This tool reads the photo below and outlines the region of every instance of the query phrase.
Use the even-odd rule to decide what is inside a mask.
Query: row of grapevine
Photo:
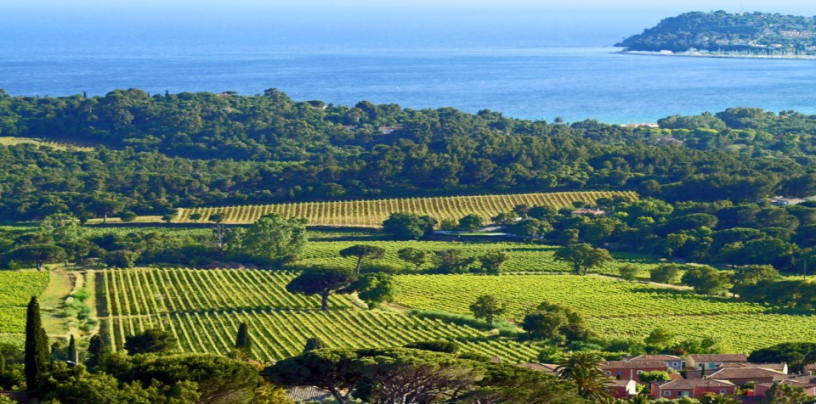
[[[295,273],[252,270],[134,269],[132,270],[105,270],[107,285],[106,292],[114,296],[111,304],[110,313],[115,316],[135,316],[140,327],[144,321],[150,321],[151,315],[170,312],[203,311],[213,312],[228,309],[316,309],[320,307],[320,301],[318,296],[306,297],[286,292],[285,287],[294,277]],[[351,302],[346,296],[331,296],[330,301],[330,309],[343,309],[353,307]]]
[[[350,310],[319,311],[236,310],[228,312],[210,313],[189,312],[133,317],[122,316],[113,319],[118,325],[114,343],[120,350],[125,336],[142,329],[138,319],[144,318],[143,323],[148,322],[147,318],[154,316],[153,323],[177,336],[180,351],[225,354],[232,349],[239,324],[248,323],[253,346],[253,356],[259,360],[268,363],[296,355],[302,351],[308,338],[317,337],[333,348],[355,348],[401,346],[413,342],[445,339],[460,342],[463,351],[502,357],[506,361],[520,363],[534,360],[539,352],[533,346],[513,341],[490,338],[483,332],[467,327],[444,323],[438,320],[422,319],[401,314]]]
[[[225,223],[240,224],[253,223],[265,214],[276,213],[288,217],[305,218],[311,225],[332,226],[379,226],[391,213],[403,211],[432,216],[439,220],[448,219],[456,220],[469,214],[477,214],[488,220],[500,213],[512,210],[515,206],[523,204],[530,206],[547,206],[555,208],[567,207],[578,201],[594,203],[599,199],[620,195],[634,200],[638,196],[631,192],[598,191],[592,192],[537,193],[529,194],[472,196],[394,199],[362,201],[316,202],[267,205],[252,205],[187,209],[180,209],[177,222],[192,222],[191,215],[201,214],[199,221],[207,222],[213,214],[224,214]]]

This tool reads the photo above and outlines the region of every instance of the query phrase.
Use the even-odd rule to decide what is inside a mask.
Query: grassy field
[[[318,337],[331,347],[360,348],[365,347],[400,346],[410,342],[445,339],[460,342],[464,351],[495,355],[512,362],[525,362],[536,358],[537,349],[530,345],[496,337],[477,329],[445,323],[438,320],[417,318],[406,314],[362,309],[359,302],[348,296],[332,297],[329,312],[318,312],[318,298],[293,295],[285,291],[285,286],[295,275],[291,273],[241,270],[134,269],[103,271],[97,273],[98,284],[103,285],[97,297],[102,302],[104,325],[113,336],[112,347],[121,350],[125,337],[146,329],[158,327],[174,333],[179,341],[179,349],[185,352],[228,353],[240,323],[247,322],[251,327],[255,356],[262,361],[269,362],[301,353],[307,338]]]
[[[352,267],[356,264],[356,258],[341,258],[338,251],[356,244],[363,244],[377,246],[387,250],[384,259],[367,261],[373,265],[383,263],[404,267],[406,271],[414,271],[414,266],[398,258],[398,250],[409,247],[431,253],[451,249],[462,250],[465,257],[479,257],[490,251],[503,251],[509,253],[512,258],[501,268],[505,272],[541,272],[562,273],[571,272],[570,266],[562,262],[555,262],[552,255],[561,247],[541,245],[531,245],[519,243],[465,243],[410,241],[326,241],[312,242],[308,244],[297,265],[301,267],[317,264],[340,265]],[[618,268],[623,265],[632,264],[640,268],[640,277],[647,278],[650,270],[660,264],[655,258],[650,256],[621,253],[612,253],[617,262],[608,264],[594,272],[618,276]],[[431,269],[434,264],[429,262],[420,269]]]
[[[310,225],[329,226],[380,226],[393,212],[410,212],[434,217],[438,220],[449,219],[457,220],[469,214],[476,213],[488,221],[499,213],[511,211],[516,205],[525,204],[532,206],[549,206],[555,208],[571,206],[573,202],[579,201],[595,203],[596,199],[620,195],[636,200],[637,195],[631,192],[576,192],[447,197],[374,200],[367,201],[321,202],[266,205],[253,205],[211,208],[180,209],[176,222],[191,223],[190,215],[198,213],[203,216],[199,221],[206,222],[212,214],[220,213],[226,215],[225,223],[240,224],[253,223],[265,214],[278,213],[288,217],[306,218]]]
[[[398,277],[398,304],[417,309],[469,314],[469,305],[480,295],[493,295],[508,304],[508,319],[519,321],[523,316],[524,311],[544,302],[559,304],[576,310],[586,318],[590,328],[602,336],[642,339],[655,328],[662,327],[670,330],[678,339],[715,337],[724,348],[739,352],[746,352],[783,342],[816,341],[815,317],[807,313],[796,314],[776,312],[770,308],[725,298],[699,296],[691,292],[660,288],[642,284],[596,277],[524,275],[509,275],[497,277],[466,275],[405,275]]]
[[[0,136],[0,145],[11,146],[23,144],[33,144],[39,147],[49,147],[56,150],[66,150],[89,151],[93,150],[93,148],[88,146],[82,146],[74,144],[62,142],[58,142],[41,139]]]

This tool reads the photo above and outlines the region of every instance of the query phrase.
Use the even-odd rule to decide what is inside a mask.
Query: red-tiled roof
[[[682,380],[675,380],[658,383],[659,388],[662,390],[688,389],[692,389],[700,387],[727,387],[736,386],[732,383],[724,380],[712,380],[708,379],[704,380],[691,380],[686,379]]]
[[[696,362],[747,362],[747,355],[743,354],[696,354],[692,355],[689,355],[688,358],[692,359]]]
[[[784,371],[787,365],[783,363],[781,364],[760,364],[750,363],[744,362],[746,363],[724,363],[718,367],[721,369],[732,368],[759,368],[772,370],[781,372],[785,372]]]
[[[610,361],[602,364],[602,368],[607,369],[668,369],[668,365],[664,362],[658,361],[647,362],[647,361],[640,362],[640,361],[631,362],[627,361]]]
[[[641,356],[636,356],[628,359],[628,361],[636,361],[641,362],[645,361],[649,362],[654,361],[680,361],[681,359],[680,357],[669,355],[639,355]]]
[[[558,365],[551,364],[537,363],[528,363],[519,365],[518,366],[533,370],[545,372],[550,373],[556,373],[557,371]]]
[[[780,379],[786,376],[782,373],[777,371],[761,368],[749,368],[725,368],[713,373],[708,376],[709,379],[725,380],[736,379],[749,379],[753,378],[762,379],[770,378],[775,379],[779,378]]]

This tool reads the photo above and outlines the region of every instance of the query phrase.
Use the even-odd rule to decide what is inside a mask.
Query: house
[[[625,361],[634,362],[663,362],[669,367],[674,370],[678,372],[683,369],[683,361],[681,357],[670,355],[641,355],[637,356],[624,358]]]
[[[775,381],[786,379],[786,374],[775,370],[766,369],[758,367],[726,367],[708,375],[707,380],[712,380],[727,381],[739,386],[743,386],[750,382],[761,383],[771,383]]]
[[[650,395],[655,398],[660,398],[673,399],[685,397],[694,398],[700,398],[707,394],[726,395],[735,395],[737,386],[727,381],[707,380],[674,380],[663,382],[652,382]]]
[[[669,367],[666,363],[659,361],[633,361],[610,361],[602,364],[601,367],[606,376],[618,380],[629,380],[640,381],[638,375],[644,372],[660,371],[665,372],[669,372]]]
[[[686,356],[686,367],[698,370],[702,369],[711,370],[718,369],[722,364],[739,363],[747,363],[747,355],[743,354],[695,354]]]
[[[633,380],[613,380],[608,386],[612,392],[613,396],[617,399],[627,399],[632,396],[637,395],[637,383]]]
[[[778,383],[787,384],[802,388],[808,396],[816,396],[816,379],[812,376],[796,376],[774,382],[762,383],[756,383],[754,390],[754,395],[758,397],[767,397],[767,392],[773,385]]]
[[[788,374],[789,370],[788,365],[784,363],[775,363],[761,364],[751,363],[745,362],[747,363],[727,363],[720,366],[719,369],[734,368],[759,368],[771,370],[776,371],[783,374]]]
[[[523,364],[519,364],[518,366],[529,369],[542,372],[553,375],[557,374],[559,365],[552,364],[538,363],[527,363]]]

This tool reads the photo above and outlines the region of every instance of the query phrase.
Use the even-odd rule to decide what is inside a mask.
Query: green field
[[[40,296],[48,286],[50,277],[48,272],[20,271],[0,271],[0,334],[4,334],[3,340],[7,340],[6,336],[16,341],[14,334],[22,335],[24,331],[26,318],[26,308],[32,296]]]
[[[508,304],[510,320],[520,320],[525,310],[546,301],[572,308],[584,316],[590,328],[602,336],[643,339],[652,330],[659,327],[668,328],[678,339],[715,337],[724,348],[740,352],[746,352],[783,342],[816,341],[816,317],[809,314],[776,314],[773,309],[730,299],[701,296],[689,292],[655,287],[643,284],[595,277],[526,275],[507,275],[498,277],[467,275],[406,275],[398,277],[398,304],[418,309],[467,314],[469,305],[480,295],[492,294]]]
[[[353,267],[355,263],[355,258],[341,258],[338,251],[356,244],[374,245],[386,249],[386,254],[383,259],[369,261],[373,264],[386,263],[403,267],[410,271],[414,269],[412,265],[398,258],[398,250],[409,247],[429,252],[433,252],[454,249],[463,250],[465,257],[478,257],[488,252],[498,250],[510,253],[511,259],[501,268],[505,272],[541,272],[566,273],[571,271],[570,265],[560,262],[555,262],[552,255],[561,247],[541,245],[531,245],[519,243],[462,243],[415,241],[362,241],[356,242],[334,241],[310,242],[301,256],[298,266],[307,266],[311,264],[343,265]],[[605,274],[618,275],[618,267],[627,264],[633,264],[641,268],[640,277],[648,278],[648,271],[659,264],[654,257],[633,254],[613,253],[616,262],[592,271]],[[432,269],[433,263],[429,262],[420,269]]]
[[[329,312],[318,312],[318,298],[293,295],[285,291],[285,286],[295,275],[291,273],[245,270],[134,269],[101,271],[97,275],[103,286],[100,295],[106,312],[100,314],[105,320],[104,325],[113,337],[111,346],[121,350],[125,337],[146,329],[157,327],[170,331],[178,337],[180,349],[185,352],[227,353],[231,348],[239,324],[244,321],[251,325],[256,358],[267,363],[301,353],[307,338],[318,337],[331,347],[359,348],[368,347],[401,346],[410,342],[445,339],[460,342],[463,351],[501,356],[506,361],[525,362],[534,359],[539,351],[533,346],[499,338],[474,328],[444,323],[438,320],[422,319],[405,314],[363,309],[349,296],[333,297]]]

